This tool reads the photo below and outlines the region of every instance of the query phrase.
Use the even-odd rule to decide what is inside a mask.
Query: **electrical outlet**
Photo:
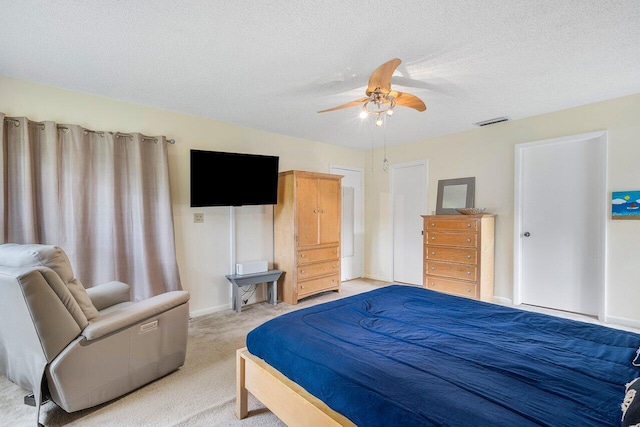
[[[204,214],[202,213],[194,213],[194,223],[204,223]]]

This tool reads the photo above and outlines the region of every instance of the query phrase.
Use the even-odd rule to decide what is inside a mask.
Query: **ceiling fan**
[[[394,91],[391,90],[391,79],[394,72],[401,62],[400,59],[395,58],[378,67],[370,76],[366,92],[366,97],[345,104],[317,112],[322,113],[362,105],[361,118],[365,118],[371,115],[377,115],[376,126],[382,126],[382,114],[385,113],[389,116],[393,115],[395,106],[404,106],[409,107],[421,112],[427,110],[424,102],[419,98],[409,93]]]

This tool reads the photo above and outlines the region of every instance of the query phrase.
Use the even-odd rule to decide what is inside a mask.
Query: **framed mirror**
[[[455,208],[469,208],[474,207],[475,187],[475,177],[440,180],[438,182],[438,190],[437,197],[436,214],[460,214]]]

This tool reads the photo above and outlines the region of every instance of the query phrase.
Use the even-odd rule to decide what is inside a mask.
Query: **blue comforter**
[[[377,290],[285,314],[269,321],[250,332],[247,337],[248,349],[359,426],[601,426],[620,425],[621,408],[626,383],[639,376],[640,371],[631,363],[640,345],[640,335],[606,327],[539,314],[402,285],[392,285]]]

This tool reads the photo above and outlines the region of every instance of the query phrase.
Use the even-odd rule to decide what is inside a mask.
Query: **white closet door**
[[[363,186],[363,172],[361,169],[336,166],[331,166],[330,173],[343,176],[342,183],[342,212],[341,235],[341,281],[363,277],[364,273],[364,209]]]
[[[592,315],[598,314],[604,277],[603,273],[604,233],[603,215],[605,176],[605,146],[599,138],[573,139],[534,144],[521,148],[520,174],[521,186],[520,230],[516,230],[520,240],[521,263],[520,268],[522,303]]]
[[[393,281],[407,284],[422,285],[423,279],[422,263],[423,249],[422,231],[423,221],[421,215],[426,214],[426,206],[427,190],[426,184],[427,170],[426,161],[399,164],[391,166],[391,181],[393,210]]]

